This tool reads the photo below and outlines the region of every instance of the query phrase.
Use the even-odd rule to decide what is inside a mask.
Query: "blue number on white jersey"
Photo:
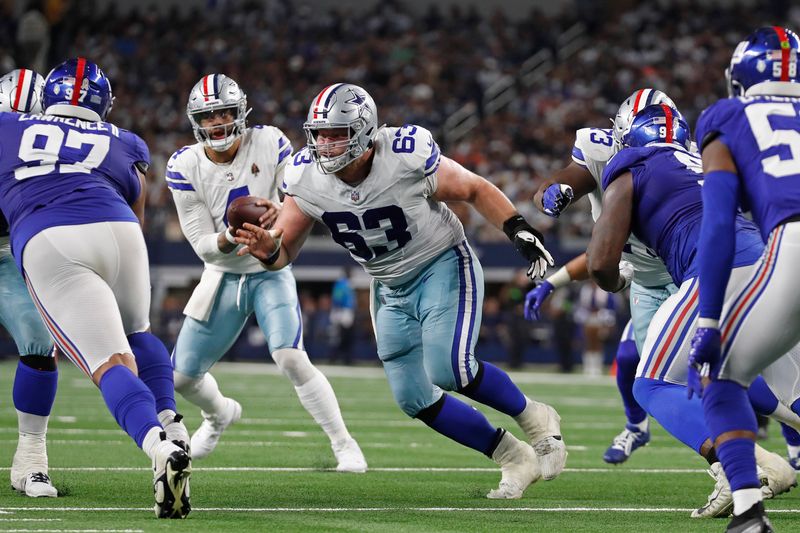
[[[350,212],[324,212],[321,218],[328,227],[335,242],[347,249],[353,254],[366,261],[403,247],[413,238],[408,230],[408,224],[403,210],[394,204],[384,207],[369,209],[360,217]],[[385,243],[369,246],[359,231],[375,229],[384,229]],[[390,243],[395,243],[391,247]]]

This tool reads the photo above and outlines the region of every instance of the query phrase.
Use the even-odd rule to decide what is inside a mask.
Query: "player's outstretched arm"
[[[584,167],[572,161],[568,166],[554,173],[550,178],[542,183],[534,196],[533,202],[535,207],[543,213],[556,218],[574,201],[595,190],[597,184],[589,171]]]
[[[241,256],[249,253],[261,261],[265,268],[269,270],[279,270],[292,262],[297,256],[313,225],[313,220],[300,210],[297,204],[291,196],[287,196],[271,231],[248,223],[244,224],[244,229],[237,230],[236,243],[245,245],[236,253]]]
[[[470,171],[451,159],[442,156],[441,162],[436,174],[437,182],[433,198],[442,201],[463,201],[472,204],[483,217],[498,228],[503,230],[523,257],[529,262],[528,276],[532,279],[543,277],[548,267],[554,264],[552,257],[544,247],[542,234],[535,229],[521,216],[508,198],[494,185],[484,178]]]
[[[532,321],[539,320],[540,316],[540,308],[549,296],[557,289],[567,285],[573,281],[584,280],[589,278],[587,263],[586,252],[573,259],[526,294],[524,310],[524,316],[526,320]]]
[[[630,172],[626,172],[618,177],[606,188],[603,199],[603,210],[593,229],[591,240],[587,252],[589,274],[602,289],[611,292],[618,292],[629,285],[632,277],[632,270],[626,268],[623,272],[620,268],[620,262],[623,249],[630,234],[633,199],[633,180]]]

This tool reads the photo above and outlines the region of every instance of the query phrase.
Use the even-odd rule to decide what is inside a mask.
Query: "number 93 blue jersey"
[[[696,249],[702,217],[702,185],[703,176],[699,157],[675,145],[658,144],[650,146],[625,148],[611,159],[605,171],[602,182],[604,190],[617,178],[627,172],[631,172],[633,184],[631,231],[647,246],[653,249],[664,262],[675,283],[679,285],[685,280],[697,276]],[[757,260],[763,249],[763,243],[754,225],[739,214],[736,220],[736,254],[734,260],[735,267],[751,264]]]
[[[748,96],[720,100],[703,112],[698,122],[697,131],[698,142],[701,147],[718,138],[728,147],[739,171],[740,191],[740,201],[743,210],[752,212],[753,218],[760,229],[762,238],[766,241],[771,231],[783,221],[800,214],[800,115],[800,88],[795,84],[772,83],[767,87],[753,86]],[[787,96],[768,96],[762,94],[766,91]]]
[[[135,134],[104,122],[91,122],[59,116],[0,113],[0,206],[10,225],[12,251],[20,268],[23,249],[28,240],[47,227],[87,224],[104,221],[138,221],[130,206],[140,195],[140,184],[135,164],[150,165],[149,152],[144,142]]]

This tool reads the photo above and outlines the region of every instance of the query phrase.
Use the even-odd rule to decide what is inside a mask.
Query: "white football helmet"
[[[649,105],[658,104],[665,104],[672,108],[676,108],[675,104],[664,92],[650,88],[644,88],[636,91],[627,98],[621,105],[613,121],[613,135],[615,152],[621,150],[623,146],[622,138],[625,133],[630,127],[636,114]]]
[[[211,74],[205,76],[195,84],[190,93],[187,105],[187,115],[192,125],[195,139],[216,151],[225,151],[233,145],[237,138],[243,134],[246,127],[246,118],[251,110],[247,108],[247,97],[234,80],[222,74]],[[208,118],[221,110],[231,110],[234,120],[221,126],[202,127],[201,122],[204,118]],[[225,127],[225,137],[220,139],[213,139],[210,134],[212,130],[221,127]]]
[[[16,69],[0,77],[0,111],[35,114],[42,114],[42,93],[44,85],[44,77],[32,70],[26,69]]]
[[[335,173],[357,159],[372,146],[378,130],[377,109],[372,97],[362,88],[353,84],[337,83],[327,87],[314,98],[309,109],[307,120],[304,124],[309,152],[321,171],[327,174]],[[325,156],[320,154],[317,143],[317,132],[321,129],[333,129],[336,128],[349,128],[349,138],[339,143],[328,144],[327,148],[334,149],[342,147],[346,148],[342,154],[335,156]]]

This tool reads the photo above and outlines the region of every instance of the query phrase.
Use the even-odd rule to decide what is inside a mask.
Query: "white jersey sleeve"
[[[235,198],[250,195],[268,199],[274,202],[280,202],[278,192],[284,170],[291,157],[291,143],[279,129],[269,126],[256,126],[247,129],[241,138],[240,146],[234,159],[227,164],[216,164],[206,157],[203,145],[199,143],[184,148],[176,152],[168,162],[166,179],[173,196],[183,232],[197,254],[210,269],[234,273],[246,273],[259,272],[263,269],[257,260],[250,256],[238,256],[233,252],[227,254],[220,251],[217,244],[218,234],[228,227],[227,208]]]
[[[182,231],[197,255],[206,263],[211,263],[225,255],[218,247],[217,240],[219,232],[215,229],[214,220],[207,206],[199,194],[189,177],[194,176],[193,167],[197,166],[195,159],[196,155],[189,147],[184,147],[174,153],[169,160],[166,171],[166,180],[174,201]]]
[[[602,212],[602,176],[609,161],[614,155],[612,129],[590,128],[577,129],[575,142],[572,152],[572,161],[589,171],[596,183],[596,187],[588,196],[590,201],[592,218],[596,221]],[[622,258],[634,264],[634,282],[647,287],[663,286],[673,282],[663,263],[654,252],[641,243],[635,236],[631,235],[626,243]]]
[[[294,198],[299,208],[308,216],[324,223],[330,231],[333,239],[348,250],[352,257],[371,275],[386,285],[398,286],[413,278],[425,265],[449,248],[465,240],[463,227],[452,211],[433,197],[437,186],[436,174],[441,158],[441,153],[430,132],[419,126],[407,125],[401,128],[381,128],[376,137],[372,167],[366,179],[355,186],[347,185],[335,176],[321,173],[312,161],[307,149],[298,152],[285,173],[286,193]]]

